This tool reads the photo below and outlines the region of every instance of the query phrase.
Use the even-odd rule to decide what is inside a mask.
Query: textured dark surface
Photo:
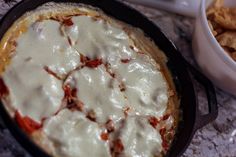
[[[187,150],[183,157],[207,157],[205,156],[214,157],[236,157],[236,98],[221,91],[222,90],[216,89],[219,106],[219,115],[216,121],[208,125],[202,129],[198,131],[194,137],[190,146]],[[133,5],[137,9],[143,13],[157,24],[176,45],[185,57],[191,64],[195,65],[195,63],[192,55],[191,44],[192,33],[194,24],[194,20],[184,17],[144,7]],[[15,140],[10,134],[8,130],[0,127],[0,157],[30,157]],[[17,2],[21,0],[14,0],[6,4],[4,0],[0,0],[0,18]],[[199,102],[203,111],[205,111],[206,107],[205,95],[202,88],[196,83],[196,90],[198,94]]]

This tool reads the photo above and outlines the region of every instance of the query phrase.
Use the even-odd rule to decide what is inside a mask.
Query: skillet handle
[[[218,113],[218,109],[216,95],[214,87],[212,83],[201,73],[185,60],[185,64],[186,63],[190,73],[191,73],[195,80],[202,85],[205,89],[206,94],[208,103],[208,110],[209,110],[207,114],[202,115],[200,112],[198,104],[197,103],[196,122],[194,128],[195,131],[201,128],[217,118]]]

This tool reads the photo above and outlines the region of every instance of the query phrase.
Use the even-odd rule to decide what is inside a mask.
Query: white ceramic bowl
[[[208,25],[206,14],[206,10],[213,0],[202,0],[198,15],[196,18],[195,31],[194,30],[193,45],[193,50],[195,58],[201,69],[204,74],[218,87],[229,93],[230,93],[236,96],[236,62],[228,55],[227,54],[219,44],[211,32],[211,31]],[[236,6],[236,0],[225,0],[225,6]]]

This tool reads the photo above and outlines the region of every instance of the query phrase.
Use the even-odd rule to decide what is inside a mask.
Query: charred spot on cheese
[[[135,50],[135,47],[132,45],[130,45],[130,48],[133,50]]]
[[[95,122],[96,120],[96,115],[95,111],[91,109],[91,111],[90,109],[87,113],[87,116],[86,117],[90,120]]]
[[[121,59],[121,62],[124,63],[128,63],[131,59]]]
[[[121,92],[124,92],[126,89],[124,82],[121,82],[119,86]]]
[[[127,118],[129,111],[132,109],[129,107],[125,107],[124,109],[124,113]]]

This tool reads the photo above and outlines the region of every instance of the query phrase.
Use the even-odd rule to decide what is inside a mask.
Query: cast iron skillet
[[[169,157],[178,157],[183,153],[189,144],[196,130],[204,126],[217,117],[218,110],[214,88],[209,80],[185,61],[171,41],[162,33],[160,29],[140,13],[137,11],[119,2],[112,0],[24,0],[11,9],[0,22],[0,40],[4,34],[13,23],[17,19],[26,12],[34,9],[38,6],[50,1],[57,2],[71,2],[88,4],[101,9],[107,14],[115,18],[125,22],[135,27],[141,28],[145,32],[147,36],[151,37],[158,47],[165,52],[168,59],[167,65],[172,74],[173,79],[179,96],[181,101],[180,103],[180,107],[182,111],[182,120],[179,125],[178,130],[173,143],[167,155]],[[0,104],[0,114],[6,126],[27,151],[28,150],[34,157],[50,157],[46,153],[39,148],[19,129],[17,125],[10,117],[4,108],[2,104]],[[198,105],[195,94],[193,85],[189,74],[191,73],[192,77],[196,80],[205,88],[208,102],[209,113],[204,115],[199,114]]]

